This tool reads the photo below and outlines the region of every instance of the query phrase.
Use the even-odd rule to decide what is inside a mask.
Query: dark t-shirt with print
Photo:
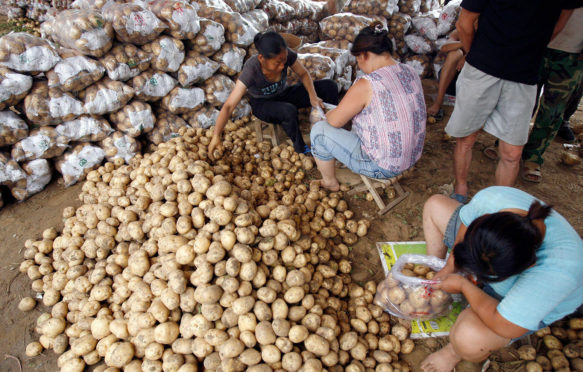
[[[271,82],[267,80],[262,71],[260,63],[256,55],[250,58],[245,64],[238,78],[247,87],[249,95],[254,98],[262,98],[266,99],[276,97],[283,91],[286,86],[288,68],[294,64],[297,58],[297,53],[288,48],[288,54],[285,66],[281,73],[281,79],[277,82]]]
[[[537,83],[539,69],[545,50],[562,9],[573,9],[583,6],[583,0],[463,0],[461,6],[468,11],[480,13],[478,28],[466,59],[471,65],[488,74],[502,79],[531,85]]]

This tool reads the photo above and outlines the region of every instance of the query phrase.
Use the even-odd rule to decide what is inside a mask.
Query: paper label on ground
[[[410,337],[414,339],[421,338],[447,336],[456,319],[459,314],[465,307],[465,303],[461,296],[454,295],[454,302],[452,305],[452,310],[448,315],[429,320],[411,320],[411,327],[412,329]],[[422,241],[414,241],[412,242],[380,242],[376,243],[383,268],[386,276],[400,255],[404,254],[426,254],[426,242]]]

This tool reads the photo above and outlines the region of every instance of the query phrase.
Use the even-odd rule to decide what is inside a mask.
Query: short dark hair
[[[351,48],[351,53],[355,56],[365,52],[371,52],[378,55],[385,53],[393,54],[393,44],[389,36],[388,31],[381,22],[377,21],[362,29],[356,37]]]
[[[259,33],[255,35],[254,39],[254,43],[260,55],[267,59],[272,58],[280,54],[282,51],[287,49],[287,45],[283,37],[279,33],[272,31],[266,31],[268,32]]]
[[[455,265],[458,270],[465,270],[475,275],[478,280],[485,282],[497,282],[502,281],[525,270],[536,262],[536,252],[542,243],[544,235],[533,223],[534,220],[543,220],[551,213],[551,206],[543,206],[539,201],[533,201],[526,216],[507,211],[484,215],[474,220],[468,227],[463,241],[455,245],[453,252]]]

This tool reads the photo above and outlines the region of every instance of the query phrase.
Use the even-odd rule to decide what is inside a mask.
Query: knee
[[[477,137],[477,133],[475,133],[465,137],[461,137],[456,139],[456,146],[463,151],[471,151]]]
[[[424,205],[423,210],[423,220],[431,219],[438,213],[440,209],[443,204],[445,198],[448,198],[444,195],[436,194],[428,198]]]
[[[501,161],[507,162],[510,163],[517,163],[520,161],[522,153],[523,147],[521,146],[499,146],[499,154]]]
[[[315,123],[310,132],[310,139],[312,146],[312,147],[317,146],[321,146],[323,137],[326,135],[326,130],[327,123],[323,121],[318,121],[320,122]]]

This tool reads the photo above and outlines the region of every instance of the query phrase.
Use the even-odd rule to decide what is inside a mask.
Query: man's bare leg
[[[439,111],[443,102],[446,91],[449,86],[453,80],[455,76],[456,69],[459,62],[463,57],[463,52],[459,49],[447,53],[446,59],[442,67],[439,78],[439,83],[438,88],[437,97],[435,101],[432,105],[427,108],[427,115],[436,115]]]
[[[467,182],[472,156],[472,148],[477,138],[478,132],[476,132],[466,137],[461,137],[456,139],[456,143],[454,151],[454,163],[455,185],[454,189],[457,194],[464,196],[468,196],[468,189]]]
[[[519,173],[521,156],[524,146],[520,146],[512,145],[500,140],[498,149],[500,159],[497,166],[495,174],[495,181],[497,186],[514,186],[517,177]]]
[[[456,208],[462,204],[444,195],[433,195],[425,202],[423,212],[423,229],[427,247],[427,254],[441,258],[445,258],[447,249],[443,242],[444,235],[449,221]]]

